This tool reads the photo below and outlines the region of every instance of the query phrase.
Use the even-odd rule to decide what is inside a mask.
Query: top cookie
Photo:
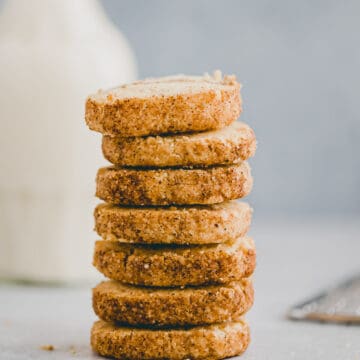
[[[213,76],[188,76],[180,75],[168,77],[147,79],[118,87],[89,96],[86,102],[85,117],[86,122],[90,129],[109,135],[127,137],[165,134],[170,133],[196,132],[219,129],[228,125],[237,119],[241,112],[240,84],[236,80],[235,76],[222,76],[220,71],[216,71]]]

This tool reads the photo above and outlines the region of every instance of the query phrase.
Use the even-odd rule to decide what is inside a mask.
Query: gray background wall
[[[252,163],[255,180],[255,187],[250,199],[258,214],[303,215],[343,215],[360,212],[360,47],[359,43],[360,25],[360,0],[305,0],[299,1],[273,0],[103,0],[101,2],[109,16],[128,38],[136,54],[141,77],[180,73],[199,74],[217,69],[236,74],[243,84],[245,107],[242,120],[247,122],[255,129],[258,139],[258,152]]]
[[[220,68],[227,73],[236,73],[243,84],[245,107],[242,119],[252,125],[258,136],[258,153],[252,161],[255,186],[251,200],[259,214],[289,214],[298,215],[331,214],[337,215],[360,211],[360,47],[359,43],[360,25],[360,2],[356,0],[338,1],[240,0],[121,0],[102,0],[103,4],[110,17],[129,39],[136,53],[141,76],[161,75],[181,72],[195,74]]]

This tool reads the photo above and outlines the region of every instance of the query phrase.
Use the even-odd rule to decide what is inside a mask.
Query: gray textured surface
[[[360,229],[356,220],[339,222],[333,218],[326,221],[292,223],[281,221],[271,222],[256,221],[253,234],[257,241],[258,253],[258,266],[255,279],[256,283],[256,303],[249,315],[253,338],[251,346],[241,360],[265,360],[269,359],[288,360],[302,360],[306,359],[319,360],[353,360],[360,357],[360,326],[325,325],[316,323],[292,322],[285,319],[284,314],[290,305],[298,302],[329,285],[359,270],[360,241],[354,244],[353,239],[359,239]],[[86,288],[50,288],[16,287],[5,285],[0,287],[0,358],[8,360],[53,359],[59,360],[70,359],[88,359],[95,358],[88,347],[89,329],[94,318],[91,309],[90,291]],[[43,344],[53,344],[57,349],[51,353],[37,349]],[[77,352],[74,356],[69,349],[73,346]]]

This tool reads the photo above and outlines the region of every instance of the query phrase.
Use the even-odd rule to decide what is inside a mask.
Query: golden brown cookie
[[[103,137],[102,148],[105,158],[113,164],[121,166],[144,167],[153,167],[202,166],[235,164],[247,159],[254,155],[256,148],[256,139],[253,130],[246,124],[239,122],[235,122],[229,126],[216,131],[192,134],[186,134],[170,136],[128,137],[130,138],[106,136]]]
[[[125,205],[169,205],[176,204],[180,205],[193,204],[213,204],[244,197],[249,194],[252,188],[253,180],[250,173],[250,168],[247,162],[243,162],[238,165],[222,166],[200,169],[176,169],[168,168],[164,169],[140,170],[113,167],[113,166],[99,169],[97,176],[97,188],[96,195],[101,199],[109,203]]]
[[[229,321],[236,321],[246,312],[250,309],[253,303],[254,292],[251,280],[243,279],[239,282],[234,282],[227,285],[185,288],[184,289],[154,288],[137,287],[123,284],[115,281],[109,281],[103,282],[93,289],[93,308],[98,317],[105,321],[137,326],[171,326],[200,325],[218,323]]]
[[[148,79],[105,91],[101,91],[89,97],[86,102],[85,117],[86,122],[90,129],[109,135],[117,135],[123,137],[153,135],[171,133],[204,131],[218,129],[228,125],[237,119],[241,111],[240,85],[236,80],[235,76],[228,76],[222,77],[220,72],[215,72],[214,76],[195,76],[191,77],[182,75],[160,78]]]
[[[221,244],[193,246],[145,245],[137,245],[108,241],[96,241],[93,263],[96,268],[108,278],[130,284],[136,285],[169,287],[193,285],[194,286],[210,284],[226,284],[251,275],[255,268],[256,258],[255,245],[251,238],[246,237],[237,239],[233,244],[225,243]]]
[[[95,228],[98,234],[105,240],[133,243],[172,244],[207,244],[228,242],[243,236],[248,232],[251,222],[252,210],[247,203],[236,201],[230,201],[219,204],[199,206],[173,207],[151,207],[139,208],[123,207],[107,204],[99,204],[94,211],[95,223]]]
[[[215,325],[196,327],[192,327],[184,329],[164,329],[160,330],[122,327],[117,327],[112,324],[101,321],[95,322],[91,331],[91,345],[93,350],[101,355],[124,360],[183,360],[187,359],[196,360],[213,360],[222,359],[241,354],[245,351],[250,342],[250,331],[247,324],[243,319],[236,322]]]

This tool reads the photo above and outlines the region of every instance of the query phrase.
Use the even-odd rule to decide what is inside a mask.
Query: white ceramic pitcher
[[[103,162],[100,145],[100,135],[90,133],[84,123],[84,105],[86,96],[101,87],[110,87],[133,80],[136,76],[133,55],[125,39],[107,19],[97,0],[10,0],[5,3],[0,16],[0,277],[36,281],[78,281],[90,279],[96,275],[91,265],[94,238],[92,210],[98,201],[94,198],[96,170]]]

